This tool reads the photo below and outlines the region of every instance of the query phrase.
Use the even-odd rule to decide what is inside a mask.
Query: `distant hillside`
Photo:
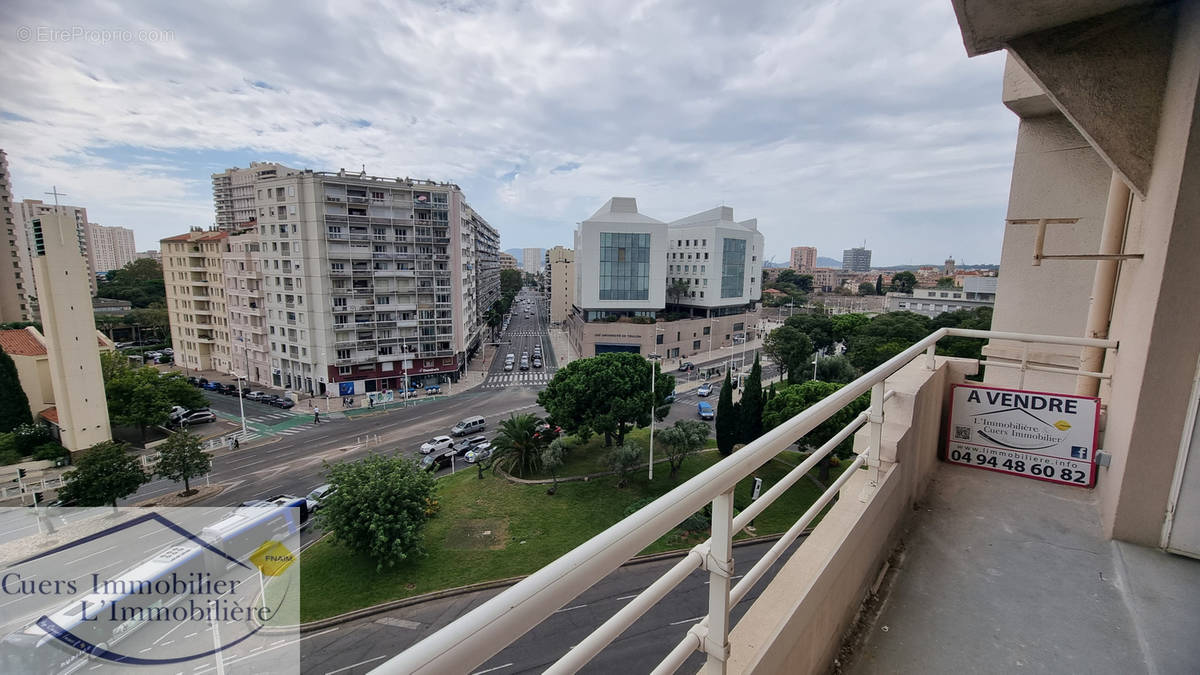
[[[816,261],[817,267],[826,268],[840,268],[842,264],[841,260],[822,256],[818,256]]]
[[[523,255],[523,249],[519,248],[511,248],[510,249],[506,249],[503,251],[517,258],[519,262]]]

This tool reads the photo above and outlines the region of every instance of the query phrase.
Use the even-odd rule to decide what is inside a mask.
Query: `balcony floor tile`
[[[1200,659],[1200,562],[1129,544],[1104,539],[1093,491],[945,464],[940,467],[905,539],[904,551],[883,594],[881,608],[868,627],[844,673],[1196,673]]]

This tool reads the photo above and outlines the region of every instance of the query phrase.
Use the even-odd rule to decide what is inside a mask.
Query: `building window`
[[[746,243],[745,239],[725,238],[723,244],[721,298],[741,297],[744,293],[745,270],[746,256]]]
[[[656,334],[656,344],[663,344],[664,342],[664,337],[662,334],[658,334],[657,336]]]
[[[710,335],[711,333],[711,326],[707,326],[703,328],[703,335]]]
[[[650,237],[649,233],[600,233],[599,286],[599,300],[647,300],[649,295]]]
[[[692,349],[695,350],[699,350],[701,347],[701,341],[699,340],[694,340],[692,344]]]

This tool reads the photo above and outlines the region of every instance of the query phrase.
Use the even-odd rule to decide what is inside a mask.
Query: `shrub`
[[[13,431],[17,451],[24,455],[30,454],[36,448],[52,440],[48,427],[38,424],[22,424]]]
[[[34,449],[31,457],[35,460],[42,460],[55,461],[68,458],[70,453],[67,449],[56,442],[52,441],[41,445]]]

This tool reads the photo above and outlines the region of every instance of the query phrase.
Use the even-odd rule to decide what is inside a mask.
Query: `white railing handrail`
[[[862,376],[757,439],[479,606],[376,668],[372,673],[424,673],[469,672],[503,649],[710,502],[733,489],[737,483],[845,407],[928,350],[929,356],[939,340],[949,336],[1107,348],[1117,348],[1118,341],[978,330],[940,328]]]

